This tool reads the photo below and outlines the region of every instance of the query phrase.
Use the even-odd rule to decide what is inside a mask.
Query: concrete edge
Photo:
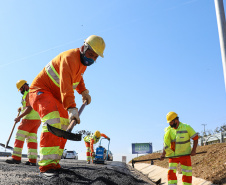
[[[134,163],[134,168],[150,178],[151,181],[156,181],[161,178],[161,183],[169,184],[168,183],[167,177],[168,169],[160,167],[155,165],[151,165],[146,163],[136,163],[135,165]],[[216,185],[211,182],[203,179],[192,176],[192,185]],[[178,174],[177,172],[178,184],[182,184],[182,174]],[[129,162],[128,165],[132,166],[131,162],[130,164]]]

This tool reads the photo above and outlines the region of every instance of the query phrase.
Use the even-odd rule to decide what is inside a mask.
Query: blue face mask
[[[82,64],[86,66],[89,66],[93,64],[94,62],[94,60],[90,58],[87,58],[84,54],[83,57]]]

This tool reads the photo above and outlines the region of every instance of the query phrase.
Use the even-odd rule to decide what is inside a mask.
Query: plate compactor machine
[[[105,149],[101,144],[102,139],[107,139],[105,138],[101,138],[100,143],[99,141],[99,145],[96,149],[95,157],[93,161],[93,163],[100,164],[104,164],[105,162],[106,160],[107,162],[108,156],[110,141],[108,143],[108,150]]]

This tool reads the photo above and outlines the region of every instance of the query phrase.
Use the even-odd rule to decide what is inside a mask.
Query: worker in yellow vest
[[[198,142],[198,135],[190,125],[180,122],[177,113],[173,112],[169,112],[166,116],[167,122],[170,126],[169,125],[166,129],[165,127],[164,143],[164,147],[163,152],[160,158],[162,161],[166,155],[166,157],[173,157],[175,156],[184,155],[184,156],[172,158],[169,158],[168,182],[168,184],[176,185],[177,183],[177,175],[176,177],[177,164],[179,163],[181,164],[182,174],[183,174],[182,179],[183,185],[188,185],[192,184],[192,170],[191,157],[189,156],[193,156],[196,155],[196,149]],[[190,139],[194,140],[193,144],[193,148],[191,149]]]
[[[104,134],[97,130],[94,134],[89,135],[84,138],[85,144],[87,150],[86,151],[87,160],[87,164],[91,164],[90,163],[92,157],[92,162],[95,155],[93,147],[94,143],[95,144],[99,141],[101,137],[103,137],[109,140],[110,142],[110,138]]]
[[[6,163],[13,164],[17,164],[21,163],[21,159],[23,147],[26,138],[28,150],[28,160],[25,164],[25,165],[29,165],[36,166],[37,160],[37,132],[41,122],[40,118],[37,112],[32,109],[29,102],[29,86],[25,80],[19,80],[16,84],[18,91],[20,91],[23,96],[22,99],[22,108],[23,109],[19,108],[21,111],[23,113],[13,120],[17,123],[18,122],[22,119],[22,120],[18,128],[15,139],[14,147],[12,155],[12,159],[6,160]]]

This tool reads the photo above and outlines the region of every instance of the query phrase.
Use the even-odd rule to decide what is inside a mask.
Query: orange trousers
[[[17,131],[14,146],[14,150],[12,154],[12,158],[16,160],[21,160],[23,145],[26,138],[28,151],[28,156],[29,162],[34,163],[38,162],[37,161],[37,132],[40,125],[41,124],[41,120],[32,120],[22,119]]]
[[[31,92],[29,96],[30,100],[30,103],[34,110],[38,112],[40,117],[42,121],[42,129],[40,139],[40,157],[39,166],[40,172],[44,172],[50,169],[54,169],[56,170],[62,167],[60,165],[59,163],[67,140],[61,137],[59,137],[55,135],[48,131],[47,127],[47,123],[52,124],[52,126],[56,127],[60,129],[66,130],[66,127],[69,125],[68,114],[67,110],[65,110],[62,104],[54,97],[52,93],[49,92],[44,90],[39,90],[41,91]]]
[[[93,161],[93,157],[91,155],[90,143],[89,142],[85,142],[86,150],[86,155],[87,159],[85,160],[90,161],[92,159]]]
[[[179,163],[181,164],[182,174],[183,174],[182,179],[183,184],[184,184],[188,185],[192,183],[192,174],[191,157],[189,156],[180,156],[182,157],[174,158],[170,158],[169,161],[168,179],[168,184],[177,184],[177,175],[176,177],[177,164]]]

